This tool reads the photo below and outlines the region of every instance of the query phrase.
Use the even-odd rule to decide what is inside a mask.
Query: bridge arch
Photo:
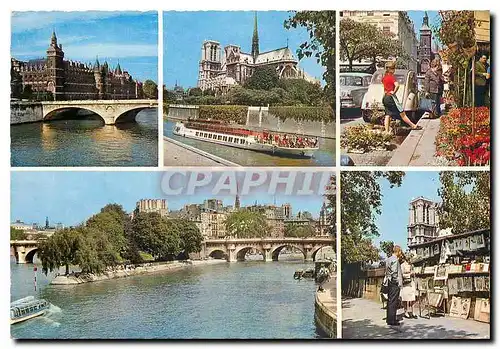
[[[85,111],[90,112],[98,116],[106,124],[106,119],[100,114],[98,110],[95,109],[88,106],[82,107],[84,106],[58,106],[60,107],[48,108],[44,108],[43,119],[44,121],[59,120],[64,119],[68,114],[73,113],[80,111]],[[82,116],[82,120],[83,118],[86,116]]]
[[[227,259],[227,253],[221,249],[214,249],[213,252],[212,250],[208,256],[215,259]]]
[[[38,250],[38,248],[35,248],[31,250],[25,255],[25,262],[31,264],[35,263],[34,262],[35,255],[37,254]]]
[[[255,246],[247,246],[239,248],[235,252],[237,262],[238,261],[245,261],[245,257],[247,253],[253,249],[256,250],[265,258],[265,254],[263,250],[259,247]]]
[[[283,244],[275,247],[272,251],[271,253],[273,262],[274,261],[278,261],[280,252],[286,247],[292,247],[300,251],[302,254],[304,258],[304,260],[307,258],[304,250],[302,247],[292,243],[286,243],[288,244]]]
[[[330,255],[335,255],[335,250],[334,252],[333,246],[329,245],[324,245],[322,246],[314,246],[314,247],[311,252],[313,253],[311,255],[314,262],[315,261],[318,259],[322,259],[321,255],[327,254]],[[321,254],[320,252],[321,250]]]
[[[148,109],[153,109],[157,107],[153,106],[138,106],[136,107],[128,110],[120,114],[114,119],[114,123],[116,123],[135,122],[137,114],[142,111]]]

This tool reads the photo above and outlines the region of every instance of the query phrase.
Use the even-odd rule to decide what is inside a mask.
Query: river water
[[[158,114],[156,108],[142,110],[137,116],[135,122],[112,125],[105,125],[103,120],[96,115],[71,119],[15,125],[11,125],[11,166],[18,166],[113,166],[158,166]]]
[[[264,153],[241,149],[182,137],[173,134],[172,132],[175,122],[168,120],[164,122],[164,135],[168,137],[233,162],[242,166],[335,166],[335,153],[336,145],[335,139],[323,138],[319,138],[319,149],[315,154],[315,158],[293,158],[276,156]],[[173,166],[176,164],[169,164],[168,165]],[[167,152],[168,148],[163,151]],[[196,167],[196,164],[191,165]]]
[[[314,321],[314,282],[309,280],[293,280],[293,271],[314,266],[301,260],[273,262],[250,261],[190,267],[186,269],[71,286],[61,286],[49,285],[49,279],[38,270],[39,296],[54,304],[48,314],[11,326],[11,334],[13,338],[78,339],[89,338],[104,339],[143,338],[180,339],[200,338],[215,339],[246,338],[318,338]],[[33,285],[34,274],[32,265],[18,265],[11,259],[11,300],[34,294]]]

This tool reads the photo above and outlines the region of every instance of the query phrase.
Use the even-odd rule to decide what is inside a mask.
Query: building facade
[[[430,69],[430,64],[433,58],[432,45],[432,32],[429,26],[428,17],[427,12],[425,12],[422,25],[420,29],[420,40],[418,50],[418,74],[425,74],[428,69]]]
[[[409,246],[435,240],[439,235],[439,226],[438,203],[429,200],[422,197],[418,197],[410,202],[409,207],[409,222],[407,227],[408,235],[407,244]]]
[[[46,58],[23,61],[11,58],[11,98],[21,98],[23,91],[30,89],[35,99],[52,100],[76,100],[119,99],[134,99],[143,98],[142,84],[134,79],[127,71],[123,71],[119,63],[113,70],[106,61],[101,65],[97,58],[93,65],[64,59],[62,44],[58,44],[55,32],[53,32],[49,46],[46,52]]]
[[[142,212],[150,213],[154,212],[160,214],[160,216],[164,217],[168,216],[168,207],[166,199],[140,199],[136,204],[136,208],[134,212],[134,216]]]
[[[402,44],[402,48],[407,58],[401,61],[407,66],[407,68],[417,72],[417,52],[418,42],[413,24],[406,11],[340,11],[341,18],[349,18],[355,21],[374,25],[381,29],[385,33],[391,33],[395,35],[394,38],[399,40]],[[358,62],[362,65],[370,65],[372,62]]]
[[[221,43],[217,41],[207,40],[203,42],[201,50],[201,57],[199,65],[198,87],[202,90],[213,90],[217,93],[226,93],[231,87],[244,84],[252,75],[256,68],[270,66],[274,68],[280,78],[300,78],[315,83],[319,83],[319,81],[310,76],[298,67],[298,60],[293,56],[292,52],[288,46],[260,53],[257,20],[257,15],[255,15],[254,28],[252,39],[252,53],[247,53],[243,52],[240,46],[231,44],[226,46],[222,49]]]

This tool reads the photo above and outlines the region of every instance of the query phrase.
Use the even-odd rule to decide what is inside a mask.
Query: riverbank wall
[[[336,278],[331,278],[324,286],[324,292],[316,292],[315,299],[315,315],[314,315],[316,326],[320,333],[327,338],[337,338],[337,315],[336,292]]]
[[[269,113],[269,107],[255,107],[249,106],[245,125],[241,125],[257,131],[266,130],[277,132],[300,134],[300,135],[328,138],[335,138],[335,122],[315,121],[300,121],[289,119],[283,121]],[[197,119],[199,114],[198,111],[199,107],[194,105],[169,105],[167,119],[182,121],[190,119]]]
[[[188,261],[177,261],[162,263],[148,263],[131,268],[107,271],[100,275],[75,273],[67,276],[63,275],[58,275],[52,280],[50,284],[55,285],[73,285],[114,279],[146,274],[163,271],[172,271],[179,270],[194,266],[200,266],[214,264],[226,263],[226,260],[220,260],[214,259],[212,260]]]
[[[10,101],[10,121],[11,125],[27,123],[38,122],[43,121],[43,111],[41,102],[17,101]]]

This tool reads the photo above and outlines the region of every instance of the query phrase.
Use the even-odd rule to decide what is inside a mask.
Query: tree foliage
[[[100,274],[108,268],[126,262],[139,263],[144,261],[144,256],[151,255],[157,260],[168,260],[178,256],[182,250],[187,257],[192,252],[199,252],[201,248],[202,236],[195,224],[183,219],[166,219],[155,213],[138,213],[132,222],[120,204],[109,204],[102,208],[99,213],[92,216],[82,225],[76,228],[60,230],[55,233],[49,238],[40,243],[39,253],[44,273],[55,270],[62,266],[66,266],[66,273],[69,273],[69,265],[78,265],[83,273]]]
[[[463,106],[463,97],[468,91],[464,89],[464,78],[468,73],[470,76],[470,59],[476,52],[475,25],[474,11],[456,10],[448,10],[446,11],[439,11],[441,19],[439,26],[433,28],[436,36],[447,48],[446,53],[447,59],[452,67],[452,77],[453,85],[451,90],[455,101],[459,107]]]
[[[284,25],[286,29],[301,27],[305,27],[309,33],[309,40],[301,44],[297,52],[299,60],[305,57],[315,57],[318,63],[321,63],[325,69],[323,76],[326,83],[325,90],[326,99],[330,104],[333,109],[335,105],[335,84],[336,74],[335,69],[336,63],[336,54],[335,50],[336,44],[336,15],[335,11],[299,11],[294,13],[285,21]]]
[[[398,57],[400,61],[408,58],[403,51],[401,42],[395,38],[394,33],[385,33],[374,24],[359,22],[353,20],[349,18],[345,18],[340,21],[340,35],[339,42],[341,59],[348,62],[349,66],[349,70],[352,70],[353,61],[370,60],[376,65],[379,59],[385,59]]]
[[[17,229],[13,227],[10,227],[10,240],[25,240],[26,238],[26,234],[23,230]]]
[[[378,254],[378,250],[372,243],[372,238],[379,236],[379,232],[375,222],[375,217],[381,213],[381,200],[382,196],[379,180],[383,178],[389,181],[391,188],[395,186],[400,186],[404,176],[404,172],[394,171],[390,172],[372,171],[374,172],[357,171],[353,172],[341,172],[341,227],[342,259],[347,263],[366,261],[370,260],[374,261],[379,259]]]
[[[181,243],[178,231],[175,227],[174,223],[164,218],[159,214],[155,212],[151,213],[143,212],[139,212],[134,218],[132,222],[132,239],[135,244],[140,250],[150,254],[156,258],[154,259],[163,260],[170,259],[174,256],[178,255],[181,251]]]
[[[237,238],[257,238],[264,237],[268,234],[269,228],[265,216],[259,212],[254,212],[247,210],[240,210],[232,213],[225,219],[226,235]]]
[[[383,251],[386,255],[388,257],[392,255],[394,246],[394,242],[392,241],[381,241],[380,244],[380,250]]]
[[[490,216],[491,212],[490,199],[491,192],[490,183],[490,176],[489,172],[476,171],[458,172],[445,171],[440,173],[440,178],[441,186],[437,191],[442,200],[442,203],[438,210],[440,221],[440,228],[452,228],[453,233],[456,234],[490,227]]]
[[[314,227],[308,224],[309,225],[307,225],[286,224],[285,227],[284,236],[287,237],[291,237],[302,238],[315,236],[315,231]]]
[[[60,266],[65,266],[65,270],[66,276],[69,272],[69,266],[71,265],[78,264],[77,257],[77,253],[79,249],[81,241],[81,233],[76,229],[65,228],[56,232],[49,238],[39,242],[38,256],[42,263],[42,271],[46,274],[51,271],[58,270]]]
[[[142,88],[144,95],[147,99],[157,99],[158,97],[158,88],[157,84],[153,81],[148,79],[143,84]]]
[[[245,87],[250,89],[265,90],[269,90],[273,88],[277,87],[279,79],[278,75],[275,68],[271,66],[263,66],[261,67],[257,67],[254,71],[251,77],[245,82]]]

